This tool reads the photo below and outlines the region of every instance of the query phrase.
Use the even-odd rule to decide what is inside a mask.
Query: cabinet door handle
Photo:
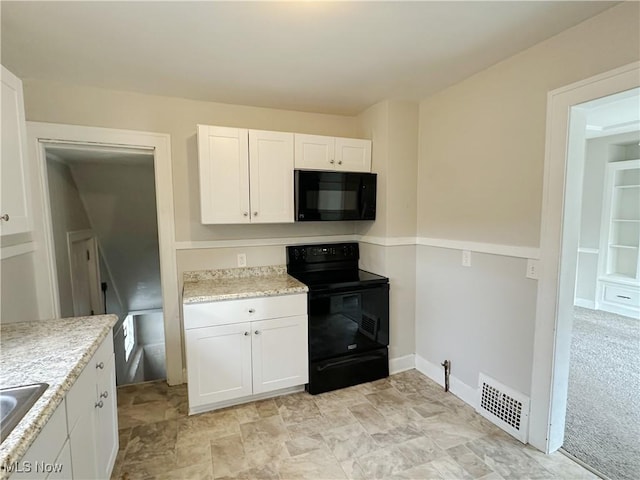
[[[261,332],[259,330],[255,330],[255,335],[259,335]]]
[[[96,364],[96,368],[100,369],[104,369],[104,362],[100,362]]]
[[[248,216],[248,212],[245,211],[243,214],[246,218]]]
[[[253,214],[254,216],[258,216],[258,212],[256,211],[254,211]]]
[[[96,402],[94,406],[96,408],[103,408],[104,404],[102,400],[101,400],[97,402]]]
[[[343,162],[341,160],[337,162],[339,163],[337,164],[342,165]]]
[[[106,398],[104,399],[108,398],[108,391],[105,391],[100,394],[100,398]]]
[[[629,300],[632,298],[628,296],[619,295],[616,295],[617,297],[622,299]]]
[[[5,215],[0,216],[0,220],[3,220],[8,222],[10,218],[8,214],[3,214]]]
[[[249,336],[250,334],[250,332],[246,331],[244,332],[244,336]]]
[[[335,160],[332,159],[331,161],[330,159],[330,163],[333,164],[335,163]]]
[[[255,309],[252,308],[247,311],[251,314],[255,313]]]

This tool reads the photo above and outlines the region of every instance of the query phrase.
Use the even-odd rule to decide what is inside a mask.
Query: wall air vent
[[[505,386],[488,376],[480,373],[479,378],[479,386],[478,391],[480,396],[477,410],[480,414],[505,431],[524,443],[527,443],[529,408],[530,401],[528,397]]]

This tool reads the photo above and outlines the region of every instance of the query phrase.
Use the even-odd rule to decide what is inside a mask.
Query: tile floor
[[[519,479],[592,479],[596,477],[559,453],[547,456],[520,443],[477,414],[466,404],[414,369],[382,380],[315,396],[298,393],[188,417],[186,386],[169,387],[163,382],[120,387],[118,393],[120,449],[112,478],[129,480],[144,479],[207,479],[230,478],[255,479]]]

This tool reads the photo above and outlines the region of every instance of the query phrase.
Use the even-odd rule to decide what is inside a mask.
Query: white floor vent
[[[505,386],[488,376],[481,373],[479,375],[479,398],[477,411],[483,416],[502,429],[525,444],[527,440],[530,401],[528,397]]]

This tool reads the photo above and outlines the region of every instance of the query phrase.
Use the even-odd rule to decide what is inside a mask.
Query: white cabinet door
[[[26,141],[26,128],[22,85],[21,81],[4,67],[2,67],[1,90],[1,122],[0,197],[0,214],[3,218],[0,222],[0,235],[6,235],[26,232],[31,230],[31,221],[29,211]]]
[[[201,209],[201,220],[203,224],[226,224],[249,223],[249,194],[248,131],[243,129],[198,125],[199,170]]]
[[[11,480],[44,479],[49,472],[43,470],[44,465],[54,465],[60,457],[60,454],[64,447],[67,438],[66,417],[64,400],[57,408],[20,461],[15,465],[8,465],[9,471],[15,471],[11,476]],[[70,464],[62,465],[63,470],[67,473],[67,478],[70,478]],[[17,470],[13,467],[21,467]]]
[[[252,393],[251,370],[251,342],[250,323],[245,322],[234,324],[186,330],[186,346],[187,358],[189,406],[191,410],[195,407],[249,395]]]
[[[104,366],[104,368],[97,371],[98,408],[95,410],[96,416],[95,420],[97,433],[96,442],[96,463],[97,473],[99,478],[110,478],[115,462],[118,451],[119,442],[117,424],[117,405],[115,375],[115,362],[113,352],[112,351]]]
[[[50,473],[46,478],[48,480],[68,480],[72,478],[72,462],[71,458],[69,441],[65,441],[64,446],[57,458]]]
[[[335,161],[338,170],[357,172],[371,172],[371,140],[343,138],[335,138]]]
[[[73,479],[91,479],[98,478],[96,443],[97,430],[96,425],[96,399],[97,395],[95,366],[91,360],[84,369],[67,395],[67,402],[69,439],[72,461]]]
[[[295,169],[326,170],[335,170],[335,137],[300,134],[295,134]]]
[[[256,394],[308,383],[308,358],[307,315],[289,317],[251,322],[253,345],[252,356],[253,376],[253,393]]]
[[[289,223],[294,221],[293,189],[294,151],[292,133],[249,130],[249,154],[251,223]]]
[[[109,478],[113,467],[118,448],[117,419],[117,404],[115,384],[115,364],[113,354],[113,339],[109,334],[84,369],[67,395],[67,425],[69,433],[69,444],[71,452],[73,479]]]

